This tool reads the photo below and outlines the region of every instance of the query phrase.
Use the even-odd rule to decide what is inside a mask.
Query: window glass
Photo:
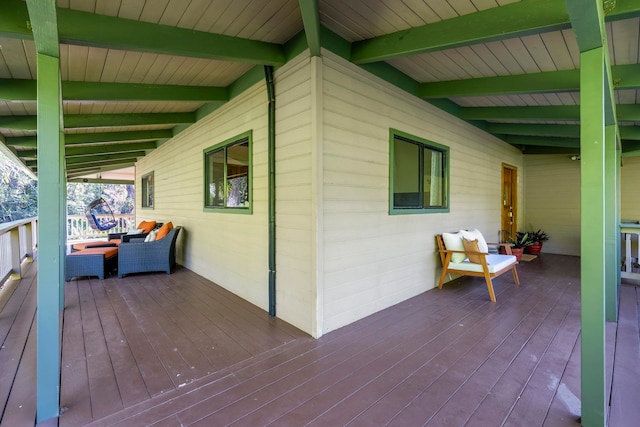
[[[391,155],[390,172],[390,213],[441,212],[448,211],[448,148],[444,146],[404,134],[397,131],[392,131],[390,157]]]
[[[205,172],[205,208],[246,211],[251,209],[251,132],[205,150],[204,154]]]
[[[152,171],[151,173],[147,174],[142,177],[141,187],[142,191],[142,208],[154,208],[154,175]]]

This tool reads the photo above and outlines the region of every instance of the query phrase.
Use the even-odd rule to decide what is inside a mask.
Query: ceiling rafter
[[[358,64],[381,61],[404,56],[441,50],[472,44],[484,43],[538,33],[569,29],[571,25],[564,0],[523,0],[521,1],[469,14],[356,42],[352,46],[351,60]],[[623,19],[640,15],[640,4],[633,0],[617,0],[616,8],[607,16],[607,20]]]
[[[146,84],[62,81],[62,96],[64,101],[79,100],[120,101],[195,101],[210,102],[221,101],[225,102],[229,99],[226,87],[185,86],[175,85],[156,85]],[[0,79],[0,100],[11,101],[35,101],[37,94],[37,81],[20,79]]]
[[[267,65],[283,65],[286,60],[284,51],[281,45],[211,33],[96,14],[64,8],[56,8],[60,42],[73,45],[100,47],[129,51],[148,52],[171,55],[252,63]],[[28,25],[29,20],[24,1],[18,0],[3,0],[0,4],[0,35],[31,40],[32,35]]]

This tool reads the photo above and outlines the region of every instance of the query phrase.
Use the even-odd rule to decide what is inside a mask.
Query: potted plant
[[[512,254],[516,256],[517,261],[519,262],[524,252],[525,248],[529,247],[533,242],[528,232],[517,231],[514,236],[511,236],[509,232],[505,230],[507,235],[510,236],[505,239],[505,243],[511,244],[511,250]]]
[[[530,254],[537,255],[539,254],[543,246],[543,242],[549,239],[549,237],[543,230],[539,229],[536,231],[530,231],[528,232],[530,239],[532,243],[526,247],[525,251]]]

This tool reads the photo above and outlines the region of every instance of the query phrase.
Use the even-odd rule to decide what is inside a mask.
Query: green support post
[[[581,321],[582,328],[581,343],[581,371],[582,425],[586,427],[605,426],[607,402],[606,393],[605,342],[605,226],[605,140],[605,61],[604,54],[607,50],[601,47],[582,52],[580,56],[581,70],[581,237]]]
[[[37,53],[38,99],[38,158],[45,161],[38,161],[38,209],[39,213],[37,319],[37,423],[59,416],[60,384],[60,357],[61,353],[60,336],[60,312],[63,305],[62,294],[64,267],[64,253],[63,216],[64,208],[61,204],[62,194],[64,192],[61,167],[64,161],[64,142],[61,138],[61,121],[62,113],[60,91],[60,59]]]
[[[618,171],[620,167],[618,162],[617,133],[615,125],[607,125],[605,129],[605,237],[606,244],[605,249],[605,306],[606,320],[610,322],[617,322],[618,314],[618,307],[619,275],[621,267],[621,261],[619,257],[620,239],[620,223],[619,208],[620,203],[618,191],[619,186],[618,179]]]

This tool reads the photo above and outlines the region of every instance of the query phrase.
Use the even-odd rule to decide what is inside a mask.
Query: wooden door
[[[502,238],[508,237],[504,231],[507,230],[514,237],[517,230],[517,224],[516,220],[517,216],[517,168],[504,164],[502,166],[502,195],[501,199],[502,203],[501,214],[502,219],[501,222]]]

